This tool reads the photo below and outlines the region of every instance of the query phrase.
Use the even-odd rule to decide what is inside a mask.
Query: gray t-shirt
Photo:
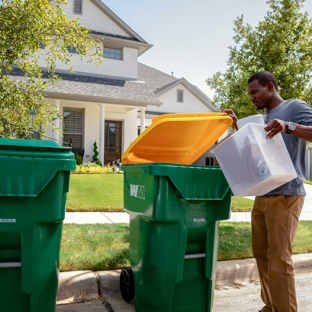
[[[267,195],[306,195],[303,183],[305,179],[305,167],[306,141],[291,134],[281,133],[297,173],[298,177],[266,194]],[[292,122],[303,125],[312,126],[312,108],[304,101],[297,99],[283,101],[280,105],[279,105],[265,114],[264,119],[265,123],[273,119],[278,119]]]

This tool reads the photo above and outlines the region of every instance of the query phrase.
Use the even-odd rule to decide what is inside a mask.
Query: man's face
[[[270,105],[272,94],[272,83],[269,83],[264,86],[261,85],[258,81],[259,80],[254,80],[248,84],[248,92],[250,99],[255,106],[259,110],[266,108]]]

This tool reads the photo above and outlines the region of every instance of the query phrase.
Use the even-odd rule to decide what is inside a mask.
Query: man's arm
[[[274,120],[269,121],[264,129],[264,130],[268,132],[266,138],[270,139],[274,137],[277,134],[282,132],[286,132],[288,129],[288,121],[285,121],[277,119],[272,119]],[[299,124],[298,125],[297,123],[295,128],[290,135],[294,135],[298,137],[307,141],[312,142],[312,126],[307,126]]]

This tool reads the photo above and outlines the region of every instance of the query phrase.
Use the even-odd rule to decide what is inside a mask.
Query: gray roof
[[[128,81],[120,79],[113,79],[107,78],[65,73],[58,73],[62,80],[49,85],[44,92],[47,97],[51,97],[59,99],[79,100],[99,103],[126,104],[136,106],[141,106],[154,105],[158,106],[162,104],[157,96],[168,90],[178,84],[181,83],[197,96],[209,107],[210,99],[201,92],[194,86],[190,84],[183,78],[179,79],[143,64],[138,63],[138,77],[137,81]],[[18,69],[13,69],[10,75],[16,78],[23,76],[23,72]],[[44,79],[48,80],[47,74],[44,74]]]
[[[143,102],[159,102],[158,98],[154,94],[149,92],[144,83],[140,83],[133,81],[129,81],[96,77],[76,75],[66,74],[57,74],[63,79],[61,81],[49,86],[45,90],[46,93],[50,92],[68,94],[83,95],[93,97],[101,97],[107,101],[111,99],[119,100],[117,99]]]
[[[144,81],[147,87],[151,93],[153,93],[162,88],[173,83],[179,79],[160,71],[148,66],[141,63],[138,63],[138,81]]]
[[[211,99],[198,88],[190,83],[184,78],[177,78],[150,67],[143,64],[139,63],[138,70],[138,80],[145,81],[148,88],[150,92],[154,93],[157,97],[174,87],[181,84],[191,92],[195,96],[205,104],[211,111],[215,111],[217,109],[213,105]]]
[[[93,102],[104,103],[125,104],[126,102],[131,105],[139,106],[154,105],[160,105],[162,104],[154,94],[149,91],[145,84],[140,82],[106,78],[73,74],[58,73],[58,74],[62,80],[49,85],[44,92],[46,96],[61,99],[83,100]],[[10,76],[17,78],[23,76],[23,72],[18,69],[13,69]],[[48,80],[47,74],[44,74],[44,79]]]

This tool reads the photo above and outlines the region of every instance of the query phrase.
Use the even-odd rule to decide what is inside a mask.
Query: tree
[[[312,104],[312,78],[311,74],[312,68],[312,22],[307,13],[302,13],[303,4],[306,0],[267,0],[270,9],[265,17],[254,30],[249,24],[244,25],[243,16],[237,18],[234,22],[234,28],[235,34],[234,39],[236,46],[230,48],[228,64],[229,67],[225,73],[217,72],[213,77],[206,80],[207,84],[215,91],[214,101],[215,105],[221,108],[229,108],[233,109],[238,117],[242,118],[258,112],[251,102],[247,93],[247,82],[251,75],[260,70],[267,70],[273,73],[277,79],[281,96],[286,99],[295,98],[300,98]]]
[[[68,20],[62,8],[66,4],[66,0],[3,0],[0,4],[0,136],[8,137],[13,136],[28,136],[31,131],[36,130],[42,133],[47,125],[53,126],[53,120],[60,117],[55,106],[44,99],[43,91],[47,85],[60,79],[55,72],[57,61],[67,64],[69,72],[74,70],[69,65],[72,56],[68,51],[68,47],[75,48],[82,58],[86,57],[89,63],[93,61],[98,65],[101,61],[101,48],[98,41],[90,36],[89,30],[81,26],[77,20]],[[16,68],[22,71],[24,76],[18,78],[9,74]],[[39,62],[40,58],[44,58],[46,70],[43,72]],[[40,53],[40,45],[45,45],[47,54]],[[44,75],[48,75],[48,79],[43,79]]]

